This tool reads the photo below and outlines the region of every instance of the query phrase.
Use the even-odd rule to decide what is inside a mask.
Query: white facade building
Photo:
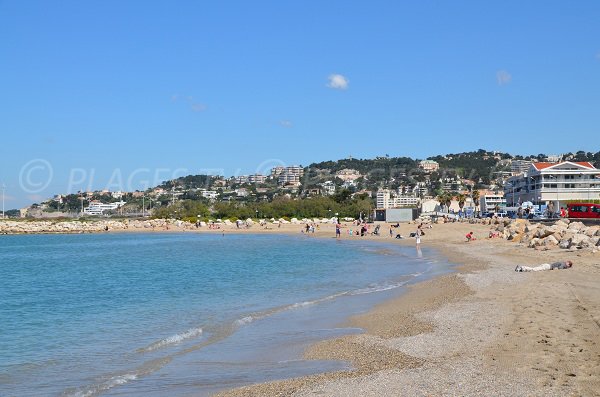
[[[532,163],[532,161],[522,160],[512,160],[511,163],[511,173],[514,175],[518,175],[527,172]]]
[[[248,175],[248,182],[251,183],[265,183],[266,181],[266,176],[264,175],[258,174]]]
[[[418,206],[420,202],[420,198],[414,196],[406,195],[402,195],[392,196],[391,192],[387,189],[382,189],[377,192],[376,201],[376,207],[379,209],[383,209],[403,207],[411,207]]]
[[[350,181],[354,181],[359,178],[361,177],[361,175],[359,171],[352,169],[342,169],[344,170],[337,171],[335,175],[343,181],[345,182]]]
[[[105,204],[99,201],[91,201],[88,207],[84,208],[83,213],[86,215],[102,215],[104,211],[114,210],[126,204],[123,200],[118,202]]]
[[[496,212],[496,210],[503,211],[506,207],[506,200],[503,194],[497,194],[489,195],[488,194],[480,196],[480,201],[479,210],[482,212]]]
[[[378,190],[376,196],[376,208],[381,209],[391,208],[390,204],[389,206],[390,200],[390,196],[391,198],[390,191],[387,189],[381,189],[383,190]]]
[[[277,175],[279,185],[289,185],[287,184],[299,185],[301,179],[304,174],[304,169],[300,166],[291,166],[287,167],[275,167],[272,171],[272,175]]]
[[[336,190],[336,187],[333,181],[327,181],[322,184],[321,185],[323,190],[322,190],[324,195],[334,195]]]
[[[510,177],[504,187],[504,193],[509,206],[517,206],[527,201],[531,202],[536,205],[554,202],[554,208],[558,209],[567,201],[577,200],[583,202],[600,199],[600,171],[588,162],[576,162],[564,161],[556,163],[549,163],[543,162],[533,163],[526,174]]]
[[[200,193],[202,197],[209,199],[214,199],[218,198],[218,192],[210,190],[201,190]]]

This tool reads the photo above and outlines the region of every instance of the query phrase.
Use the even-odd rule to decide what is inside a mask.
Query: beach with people
[[[474,223],[465,222],[429,223],[414,222],[395,225],[392,233],[374,231],[393,229],[385,223],[329,222],[318,220],[287,222],[212,222],[195,225],[173,220],[142,220],[138,221],[104,221],[83,231],[64,226],[71,233],[95,233],[109,235],[132,232],[206,234],[226,240],[241,234],[282,236],[291,235],[311,239],[333,239],[341,243],[349,240],[410,247],[416,257],[422,256],[422,249],[433,250],[456,266],[452,272],[410,286],[406,292],[365,312],[340,321],[339,327],[361,331],[314,343],[298,357],[317,362],[341,361],[347,364],[347,368],[287,379],[285,373],[279,374],[282,379],[219,391],[218,396],[293,396],[470,395],[484,395],[492,389],[496,395],[530,395],[535,396],[598,395],[600,377],[596,369],[600,361],[600,255],[595,248],[574,246],[564,249],[558,247],[531,243],[532,239],[524,237],[549,227],[532,224]],[[572,263],[568,271],[515,272],[515,266],[532,267],[556,262]],[[523,237],[510,239],[519,227],[523,230]],[[487,237],[464,241],[467,234]],[[595,229],[585,228],[581,233],[595,234]],[[58,226],[45,226],[40,233]]]
[[[421,245],[435,249],[457,265],[455,273],[414,285],[399,298],[382,304],[367,313],[352,318],[342,325],[362,328],[365,332],[317,343],[305,352],[305,359],[342,360],[352,363],[353,370],[343,371],[250,386],[223,392],[218,396],[318,396],[447,395],[489,395],[491,389],[495,395],[566,396],[599,396],[600,376],[596,369],[600,361],[600,255],[592,250],[570,249],[532,250],[528,246],[497,238],[485,238],[465,243],[464,236],[471,232],[481,235],[487,235],[490,226],[465,223],[434,224],[422,238]],[[515,264],[530,265],[561,260],[576,263],[570,271],[523,274],[514,272]],[[370,235],[363,238],[395,244],[415,244],[413,239],[401,240]],[[334,229],[321,227],[317,237],[334,237]],[[407,236],[415,225],[402,224],[399,229]]]

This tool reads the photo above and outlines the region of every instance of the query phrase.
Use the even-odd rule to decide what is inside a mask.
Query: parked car
[[[577,218],[600,219],[600,204],[584,203],[572,203],[567,205],[568,215],[569,218]]]

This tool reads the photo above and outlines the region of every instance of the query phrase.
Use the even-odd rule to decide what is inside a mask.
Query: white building
[[[114,210],[126,204],[123,200],[118,202],[105,204],[99,201],[91,201],[88,207],[84,208],[83,213],[86,215],[102,215],[104,211]]]
[[[342,169],[344,170],[337,171],[335,175],[343,181],[346,182],[350,181],[354,181],[362,176],[359,171],[352,169]]]
[[[258,174],[248,175],[248,182],[251,183],[265,183],[266,181],[266,176],[264,175]]]
[[[321,184],[322,188],[322,191],[324,195],[334,195],[336,190],[336,187],[333,181],[327,181]]]
[[[244,188],[237,188],[239,189],[235,189],[235,194],[236,192],[237,197],[247,197],[249,194],[248,190]]]
[[[218,192],[210,190],[200,190],[200,193],[202,197],[209,199],[217,199],[218,197]]]
[[[243,184],[249,182],[249,177],[246,175],[241,175],[234,178],[235,183],[239,184]]]
[[[300,184],[301,179],[304,174],[304,169],[300,166],[291,166],[287,167],[275,167],[272,171],[272,175],[277,175],[279,185],[286,185],[290,184],[296,186]]]
[[[395,208],[402,207],[411,207],[418,206],[420,202],[420,198],[414,196],[408,195],[402,195],[392,196],[391,192],[387,189],[382,189],[377,192],[376,201],[376,208],[381,209]]]
[[[511,173],[514,175],[518,175],[527,172],[532,163],[532,161],[522,160],[511,160]]]
[[[381,209],[391,208],[390,203],[390,197],[391,199],[390,191],[387,189],[382,189],[377,191],[376,198],[376,208]]]
[[[578,200],[583,202],[600,199],[600,171],[588,162],[578,162],[564,161],[556,163],[550,163],[544,162],[532,163],[527,173],[509,178],[504,187],[504,193],[509,206],[517,206],[528,200],[536,205],[554,202],[554,208],[558,210],[567,201]]]
[[[402,195],[404,196],[398,196],[394,197],[394,201],[395,207],[411,207],[418,206],[420,202],[420,198],[413,196],[408,195],[410,196]]]
[[[497,208],[500,212],[506,208],[506,200],[503,194],[488,194],[480,196],[480,200],[479,209],[482,212],[496,212]]]

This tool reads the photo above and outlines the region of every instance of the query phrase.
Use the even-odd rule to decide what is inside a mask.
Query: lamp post
[[[6,187],[3,183],[2,188],[2,219],[6,218],[5,217],[5,189]]]
[[[142,211],[142,217],[146,216],[145,215],[145,195],[143,195],[142,198],[143,198]]]
[[[255,211],[256,215],[256,216],[257,221],[259,217],[258,216],[259,212],[257,208]]]

